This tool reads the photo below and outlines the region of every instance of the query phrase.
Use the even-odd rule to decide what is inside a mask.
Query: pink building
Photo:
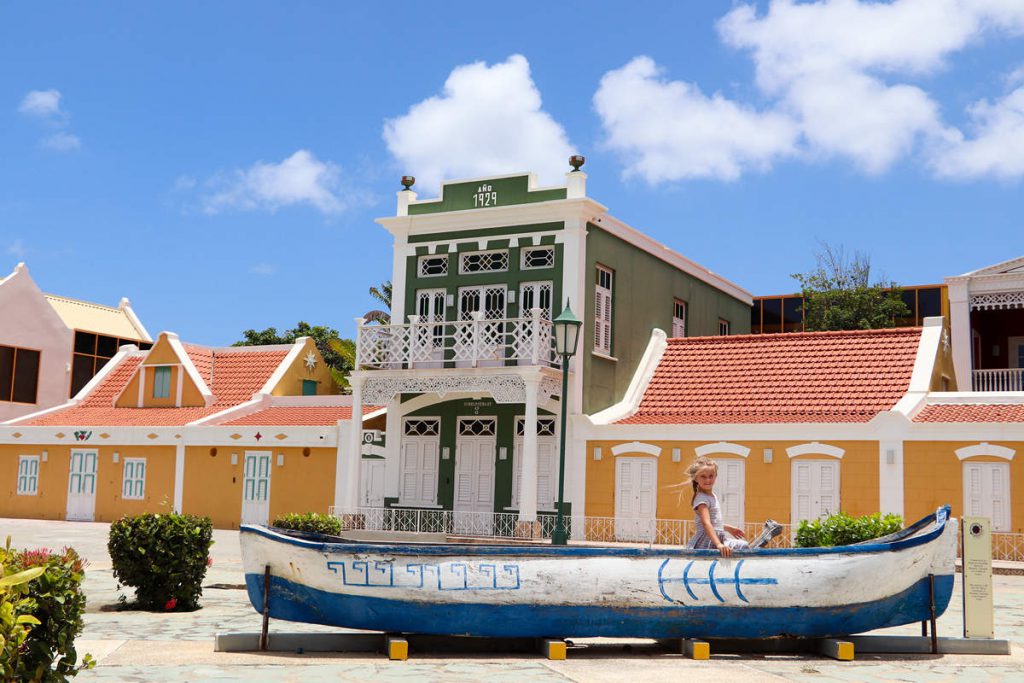
[[[131,308],[128,299],[123,298],[116,308],[43,293],[31,277],[25,263],[19,263],[11,274],[0,279],[0,423],[24,415],[64,403],[81,390],[116,352],[119,347],[130,343],[149,349],[152,339]]]

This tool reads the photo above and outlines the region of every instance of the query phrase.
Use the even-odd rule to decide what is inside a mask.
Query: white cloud
[[[512,55],[505,62],[489,66],[482,62],[455,67],[447,79],[442,93],[413,105],[405,115],[384,122],[383,136],[389,150],[405,171],[418,177],[417,188],[433,193],[441,180],[520,171],[535,171],[543,183],[558,181],[567,169],[566,162],[573,149],[564,130],[542,107],[541,96],[531,77],[528,61],[522,55]]]
[[[950,176],[956,163],[964,163],[963,173],[1021,174],[1010,158],[994,161],[998,141],[1016,143],[1016,108],[1011,97],[994,104],[979,102],[970,111],[979,133],[967,143],[962,133],[943,121],[940,106],[926,89],[928,78],[947,67],[952,56],[995,32],[1024,36],[1024,3],[1020,0],[895,0],[891,2],[772,0],[763,13],[753,4],[741,4],[729,12],[716,24],[723,43],[750,53],[754,63],[757,87],[768,102],[769,113],[762,113],[718,95],[706,98],[695,84],[657,81],[653,64],[638,70],[636,61],[606,75],[595,99],[610,144],[627,157],[627,172],[638,173],[650,181],[701,176],[731,179],[750,168],[763,169],[775,158],[798,151],[806,158],[843,157],[867,173],[880,173],[914,153],[936,160],[939,150],[953,155],[933,167]],[[633,67],[635,87],[608,88]],[[702,126],[719,118],[719,132],[704,133]],[[1012,88],[1023,76],[1020,68],[1008,77]],[[679,130],[686,123],[698,131]],[[631,95],[644,97],[638,101],[627,101]]]
[[[81,142],[77,135],[65,132],[57,132],[41,140],[40,145],[46,148],[58,151],[68,151],[80,148]]]
[[[945,177],[965,179],[987,176],[1009,179],[1024,176],[1024,87],[1020,87],[995,103],[984,100],[975,103],[969,110],[976,136],[967,140],[961,135],[950,144],[936,151],[933,163],[936,172]]]
[[[638,57],[623,67],[605,74],[594,97],[594,104],[604,126],[607,145],[626,159],[628,175],[638,175],[651,183],[692,178],[736,179],[748,168],[767,169],[774,158],[792,153],[798,130],[788,117],[773,112],[759,113],[716,94],[708,97],[694,84],[666,80],[658,66],[649,57]]]
[[[247,168],[216,176],[205,184],[211,190],[203,199],[203,211],[214,214],[227,210],[266,210],[272,212],[284,206],[307,204],[328,215],[340,213],[347,208],[349,201],[343,188],[340,167],[330,162],[322,162],[307,150],[299,150],[279,163],[258,162]],[[181,178],[175,185],[181,188]]]
[[[258,263],[249,267],[248,272],[255,275],[266,276],[274,275],[277,271],[274,265],[266,263]]]
[[[47,119],[63,119],[67,114],[60,109],[61,93],[55,89],[30,91],[23,99],[18,108],[19,112],[31,116]]]
[[[27,255],[30,250],[29,249],[20,238],[19,238],[7,247],[6,252],[21,260]]]

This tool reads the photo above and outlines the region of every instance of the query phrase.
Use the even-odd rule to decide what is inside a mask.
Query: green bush
[[[796,547],[819,547],[847,545],[880,537],[901,530],[904,521],[900,515],[875,513],[856,518],[840,511],[821,520],[810,521],[801,519],[796,535],[795,542]]]
[[[114,576],[120,584],[134,587],[138,608],[167,611],[177,610],[186,611],[198,609],[202,589],[201,585],[210,561],[209,552],[212,542],[212,523],[210,518],[179,514],[155,514],[149,513],[131,517],[123,517],[111,525],[107,547],[112,560]]]
[[[80,663],[74,641],[82,631],[86,599],[82,589],[85,564],[73,548],[64,548],[58,553],[43,549],[25,551],[9,554],[11,565],[17,570],[39,570],[39,574],[30,580],[26,587],[35,604],[30,613],[40,622],[33,627],[23,644],[19,665],[23,679],[48,683],[63,681],[75,676],[81,668],[90,668],[93,664],[91,656],[86,654]]]
[[[311,512],[302,514],[298,513],[291,513],[278,516],[273,522],[272,526],[284,529],[332,535],[337,535],[342,532],[340,520],[327,514]]]
[[[28,583],[46,570],[42,568],[19,571],[14,569],[10,547],[10,537],[8,537],[6,546],[0,550],[0,681],[19,681],[26,678],[21,658],[27,640],[33,628],[41,623],[31,614],[37,605],[28,594]]]

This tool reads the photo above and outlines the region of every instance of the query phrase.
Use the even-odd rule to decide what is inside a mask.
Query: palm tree
[[[370,295],[386,306],[386,310],[375,309],[367,312],[362,316],[366,321],[386,325],[390,324],[391,318],[390,314],[392,299],[392,285],[391,281],[386,281],[377,286],[371,286],[368,291]]]

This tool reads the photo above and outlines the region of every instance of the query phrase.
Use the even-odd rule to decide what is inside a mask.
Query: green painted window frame
[[[38,495],[38,483],[40,455],[19,455],[18,476],[16,488],[16,495],[29,495],[33,496]]]
[[[144,500],[145,496],[146,458],[141,458],[133,457],[124,459],[123,479],[122,488],[122,498],[126,500]]]
[[[302,379],[302,395],[305,396],[313,395],[317,395],[318,382],[316,380]],[[312,393],[306,390],[312,387]]]
[[[152,398],[170,398],[170,390],[171,368],[167,366],[163,366],[154,368],[154,378]]]

